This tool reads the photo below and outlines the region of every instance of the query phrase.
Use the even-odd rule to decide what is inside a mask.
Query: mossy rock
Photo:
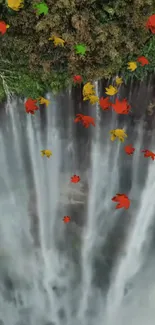
[[[89,80],[105,78],[108,79],[121,72],[126,80],[132,76],[137,79],[142,79],[149,74],[155,71],[155,59],[154,55],[155,47],[155,36],[145,28],[145,24],[149,16],[155,13],[155,0],[118,0],[114,1],[86,0],[62,0],[58,1],[50,0],[45,1],[49,8],[48,14],[37,16],[34,11],[33,6],[39,0],[33,1],[25,0],[23,9],[16,11],[8,8],[5,1],[0,0],[0,20],[4,20],[10,27],[4,35],[0,35],[1,46],[0,49],[0,74],[3,74],[10,90],[16,94],[23,96],[36,97],[42,93],[46,89],[56,92],[72,83],[73,75],[77,74],[81,74],[85,80]],[[134,60],[141,55],[146,55],[150,64],[142,68],[140,66],[133,74],[127,70],[127,61]],[[52,41],[48,40],[52,33],[65,40],[65,47],[55,47]],[[75,54],[74,44],[84,43],[88,47],[85,56]],[[0,101],[4,96],[3,85],[0,77]]]

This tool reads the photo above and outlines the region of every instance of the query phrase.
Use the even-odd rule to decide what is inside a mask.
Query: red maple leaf
[[[25,103],[25,108],[26,112],[34,115],[35,114],[35,110],[36,111],[39,109],[37,105],[36,107],[37,100],[34,100],[30,98],[29,97]]]
[[[137,58],[137,62],[139,62],[142,66],[150,64],[149,63],[148,59],[144,56],[142,56]]]
[[[6,33],[7,29],[7,25],[4,21],[0,21],[0,32],[2,35]]]
[[[134,153],[135,149],[136,148],[133,148],[131,144],[130,145],[126,145],[124,148],[125,152],[129,155],[132,155]]]
[[[80,122],[82,123],[85,128],[88,128],[90,125],[91,123],[94,127],[95,125],[94,118],[90,116],[88,116],[81,114],[76,114],[76,118],[74,120],[75,123]]]
[[[82,81],[82,77],[79,75],[75,75],[73,78],[74,83],[81,83]]]
[[[125,207],[123,208],[128,209],[130,206],[130,201],[127,195],[126,194],[122,194],[118,193],[117,195],[112,198],[112,201],[117,202],[118,202],[118,203],[115,208],[115,209],[119,209]]]
[[[78,183],[80,181],[80,177],[77,175],[73,175],[71,178],[71,182],[74,183]]]
[[[146,28],[150,30],[154,35],[155,33],[155,14],[154,14],[152,15],[148,18],[148,19],[146,23]]]
[[[68,216],[64,216],[63,220],[65,224],[66,223],[69,223],[71,220],[72,219]]]
[[[155,154],[153,152],[146,149],[147,150],[144,150],[140,151],[145,153],[144,156],[145,157],[151,157],[152,160],[155,160]]]
[[[124,99],[121,101],[117,99],[119,98],[116,98],[116,100],[114,104],[113,103],[111,104],[113,109],[114,109],[116,113],[121,114],[128,114],[131,107],[127,102],[127,101],[128,100]]]
[[[109,97],[104,97],[106,98],[102,97],[101,97],[99,101],[99,102],[101,109],[105,110],[109,110],[109,109],[111,105],[111,101],[110,103]]]

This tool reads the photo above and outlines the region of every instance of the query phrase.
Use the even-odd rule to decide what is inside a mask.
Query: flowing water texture
[[[51,102],[48,108],[42,107],[34,116],[25,113],[24,102],[17,100],[9,100],[7,111],[1,111],[0,132],[0,275],[0,325],[7,325],[112,325],[116,324],[123,325],[154,325],[155,311],[155,259],[154,255],[155,233],[154,229],[155,221],[155,162],[148,158],[144,158],[140,150],[147,146],[155,151],[154,133],[145,137],[142,119],[135,127],[130,124],[128,119],[119,120],[114,112],[102,112],[98,105],[75,103],[70,90],[56,99],[49,95]],[[124,151],[124,144],[117,141],[111,142],[109,130],[124,127],[129,139],[125,143],[132,143],[136,150],[133,156],[127,156]],[[117,193],[126,193],[131,200],[130,210],[115,210],[116,203],[110,200]],[[82,125],[74,123],[75,114],[84,112],[96,118],[96,127],[91,126],[86,130]],[[41,156],[40,151],[44,149],[52,150],[53,155],[49,159]],[[69,178],[74,174],[80,175],[82,181],[77,184],[71,183]],[[62,220],[65,215],[71,216],[71,223],[65,224]],[[100,96],[99,86],[96,82],[96,92]]]

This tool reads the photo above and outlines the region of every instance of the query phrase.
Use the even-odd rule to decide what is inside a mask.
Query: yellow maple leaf
[[[99,99],[98,96],[94,95],[91,95],[89,98],[90,104],[92,104],[92,105],[96,103],[99,103]]]
[[[125,142],[124,141],[127,136],[127,135],[124,130],[125,129],[115,129],[110,131],[111,136],[110,140],[111,138],[111,142],[112,141],[116,140],[117,137],[121,142]]]
[[[133,71],[137,69],[137,63],[133,61],[129,61],[131,62],[128,62],[128,68],[126,69]]]
[[[106,94],[111,96],[115,95],[118,91],[119,90],[115,87],[111,85],[107,88],[105,88],[106,90],[105,94],[106,92]]]
[[[13,10],[18,11],[22,8],[24,4],[23,5],[23,0],[7,0],[7,3],[8,7],[12,9]]]
[[[41,155],[43,156],[47,155],[45,156],[49,158],[52,154],[52,151],[50,150],[41,150]]]
[[[51,36],[49,39],[49,40],[53,40],[55,46],[64,46],[65,41],[64,40],[60,38],[55,36]]]
[[[44,98],[45,97],[39,97],[38,100],[40,104],[45,104],[47,108],[48,104],[49,106],[50,101],[49,100]]]
[[[93,85],[89,82],[87,83],[83,86],[83,95],[84,99],[83,97],[84,100],[89,100],[90,95],[91,96],[94,96],[95,94],[94,85]]]
[[[117,76],[115,80],[116,84],[117,85],[121,85],[123,82],[122,78],[118,77]]]

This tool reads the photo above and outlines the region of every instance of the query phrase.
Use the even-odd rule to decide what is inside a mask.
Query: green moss
[[[1,102],[4,98],[5,100],[6,95],[4,90],[2,82],[0,82],[0,100]]]
[[[154,56],[155,50],[155,36],[152,36],[148,42],[142,48],[139,53],[139,56],[144,56],[149,60],[149,64],[144,66],[143,67],[139,64],[137,69],[135,71],[131,72],[130,71],[126,69],[126,62],[124,62],[124,64],[122,68],[122,73],[124,76],[124,78],[127,82],[131,77],[140,80],[142,80],[147,77],[148,74],[151,74],[155,72],[155,54]],[[137,57],[136,55],[131,55],[127,57],[127,62],[130,61],[134,61],[138,58]]]
[[[77,74],[81,74],[85,80],[89,80],[105,78],[109,78],[116,73],[121,72],[126,80],[132,77],[140,79],[144,78],[149,73],[154,72],[155,66],[155,59],[154,55],[155,45],[155,36],[145,29],[145,23],[148,17],[155,12],[155,4],[154,0],[117,0],[113,1],[89,0],[45,0],[49,8],[49,13],[45,16],[36,16],[33,9],[33,4],[41,1],[37,0],[25,0],[24,8],[17,12],[7,8],[5,0],[0,0],[0,19],[6,21],[10,26],[5,35],[0,36],[1,45],[0,50],[0,74],[3,74],[10,90],[16,94],[28,97],[37,97],[47,90],[51,90],[56,92],[65,87],[72,82],[73,75]],[[140,65],[136,71],[131,73],[127,69],[127,61],[134,60],[141,55],[145,55],[151,64],[142,68]],[[66,40],[65,47],[54,47],[53,42],[48,40],[52,33]],[[75,53],[74,44],[84,43],[87,47],[86,56],[80,56]],[[0,100],[4,95],[2,81],[0,77]]]

